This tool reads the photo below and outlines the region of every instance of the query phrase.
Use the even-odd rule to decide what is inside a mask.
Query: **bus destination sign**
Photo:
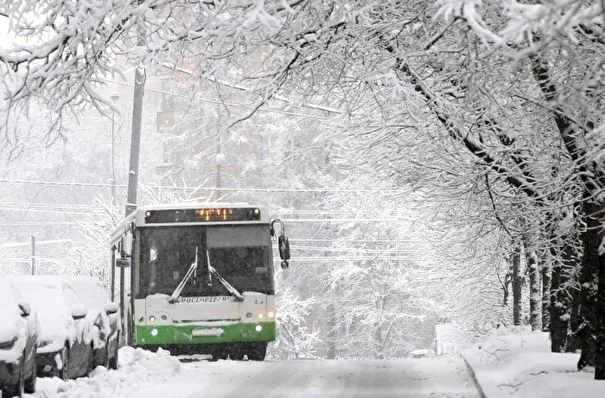
[[[189,209],[149,210],[145,212],[145,223],[149,224],[158,223],[185,223],[189,222],[193,223],[206,222],[230,222],[253,221],[259,221],[261,217],[259,208],[206,208],[202,209]]]

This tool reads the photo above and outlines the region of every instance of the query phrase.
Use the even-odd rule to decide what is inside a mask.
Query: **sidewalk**
[[[528,328],[500,328],[480,343],[460,350],[460,353],[472,370],[478,383],[486,398],[516,397],[531,398],[605,398],[605,381],[594,381],[594,369],[578,372],[576,366],[580,354],[560,353],[551,353],[548,333],[540,332],[533,332]]]

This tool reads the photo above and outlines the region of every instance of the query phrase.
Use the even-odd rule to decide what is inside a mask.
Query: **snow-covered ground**
[[[164,381],[179,375],[182,366],[177,358],[170,356],[169,352],[160,350],[156,353],[124,346],[119,352],[119,370],[109,370],[100,366],[95,369],[90,376],[64,382],[58,378],[37,378],[37,392],[27,397],[44,397],[53,398],[68,397],[73,398],[132,397],[140,389],[151,384],[160,384]]]
[[[201,361],[182,363],[164,351],[152,353],[139,349],[123,348],[120,352],[120,368],[116,371],[108,371],[101,367],[97,368],[90,377],[64,382],[57,379],[39,379],[39,391],[33,396],[53,398],[102,398],[207,397],[333,397],[337,396],[356,397],[425,397],[480,398],[479,393],[463,360],[456,355],[431,358],[391,360],[303,360],[277,361],[269,360],[262,362],[221,360],[216,362]]]
[[[30,397],[75,398],[234,397],[323,397],[346,396],[369,397],[392,396],[415,397],[480,397],[480,392],[476,389],[471,372],[457,353],[431,358],[389,360],[304,360],[251,362],[223,360],[215,362],[202,361],[182,362],[162,349],[156,353],[125,347],[120,350],[120,368],[116,371],[98,367],[90,377],[63,382],[57,378],[38,378],[38,392]],[[516,397],[541,398],[605,398],[605,382],[593,380],[592,369],[580,372],[575,369],[578,354],[561,354],[549,353],[548,333],[532,332],[526,328],[499,329],[483,341],[460,351],[470,366],[487,398]]]
[[[472,368],[483,391],[487,398],[513,397],[542,398],[605,398],[605,381],[594,381],[594,368],[578,372],[576,366],[580,354],[562,353],[551,353],[548,333],[540,332],[532,332],[528,327],[517,328],[497,329],[487,338],[470,348],[461,350],[463,356]]]

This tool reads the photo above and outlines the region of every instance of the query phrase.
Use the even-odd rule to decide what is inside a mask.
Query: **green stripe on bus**
[[[210,327],[190,325],[135,325],[135,344],[140,345],[195,344],[212,344],[246,342],[263,342],[274,341],[276,336],[276,326],[275,322],[261,322],[257,323],[240,323],[229,325]],[[203,335],[204,331],[211,332],[217,331],[217,329],[222,329],[222,333],[215,335]],[[257,326],[261,326],[261,330],[257,332]],[[193,335],[195,330],[197,335]]]

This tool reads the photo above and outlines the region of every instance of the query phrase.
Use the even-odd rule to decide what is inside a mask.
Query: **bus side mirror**
[[[131,257],[132,253],[132,249],[133,239],[132,233],[130,231],[125,234],[122,237],[121,245],[121,249],[122,257]]]
[[[280,235],[278,239],[278,243],[280,258],[283,260],[289,260],[290,258],[290,251],[289,240],[286,236],[282,235]]]
[[[287,269],[289,266],[288,261],[286,261],[290,259],[290,251],[289,240],[286,236],[282,235],[281,234],[278,238],[278,245],[280,257],[282,260],[281,265],[282,269]]]
[[[116,267],[119,268],[126,268],[130,267],[131,263],[130,258],[122,258],[120,257],[116,259]]]
[[[274,227],[274,223],[277,222],[280,224],[280,233],[281,233],[278,237],[278,247],[281,260],[281,265],[282,269],[287,269],[289,266],[288,260],[290,259],[290,251],[289,240],[285,233],[285,227],[283,221],[279,219],[273,219],[270,223],[270,230],[271,236],[275,236],[276,232]]]

